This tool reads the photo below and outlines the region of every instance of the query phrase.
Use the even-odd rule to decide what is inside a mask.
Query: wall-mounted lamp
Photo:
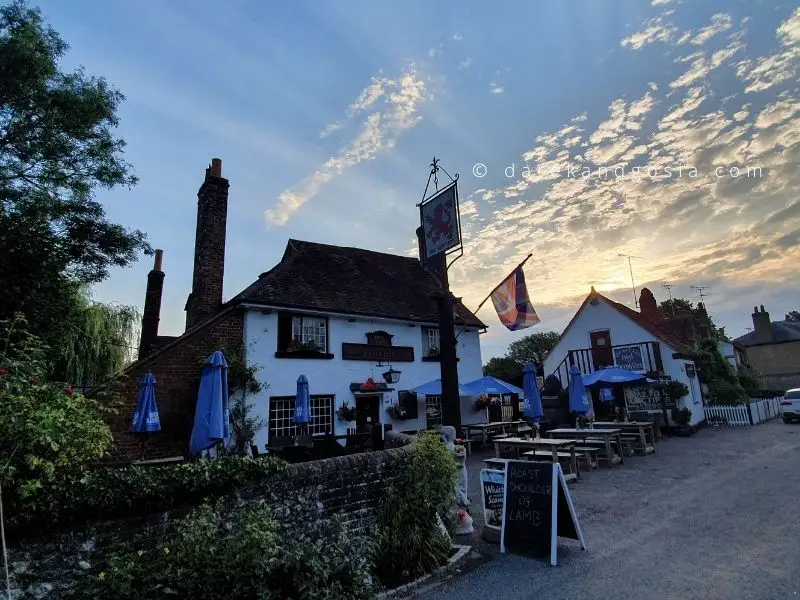
[[[388,371],[384,372],[382,375],[387,384],[396,384],[399,380],[402,371],[395,370],[390,366]]]

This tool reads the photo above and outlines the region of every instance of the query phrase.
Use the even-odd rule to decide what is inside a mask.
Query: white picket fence
[[[707,422],[712,425],[716,424],[722,426],[749,426],[761,423],[775,418],[780,415],[780,397],[759,400],[752,399],[748,405],[728,406],[706,406],[704,410]]]

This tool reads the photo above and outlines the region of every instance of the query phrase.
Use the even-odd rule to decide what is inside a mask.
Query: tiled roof
[[[438,323],[438,309],[430,296],[438,290],[438,281],[422,267],[418,259],[355,248],[329,245],[290,239],[281,262],[232,299],[228,304],[252,303],[272,306],[434,323]],[[455,307],[456,323],[481,328],[487,327],[458,301]]]
[[[681,335],[676,331],[672,331],[670,326],[662,327],[662,323],[655,323],[638,312],[622,304],[598,294],[602,298],[610,305],[641,327],[668,344],[680,352],[687,352],[690,350],[687,344],[681,339]]]
[[[772,335],[772,341],[767,343],[783,343],[793,341],[800,341],[800,322],[790,321],[777,321],[770,324]],[[757,344],[755,332],[750,332],[736,339],[733,342],[745,347]]]

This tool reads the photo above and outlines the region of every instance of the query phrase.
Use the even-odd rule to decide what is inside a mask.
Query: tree
[[[785,315],[785,321],[798,322],[800,322],[800,311],[792,310],[794,311],[791,311]]]
[[[78,285],[104,280],[111,266],[126,266],[135,260],[140,252],[152,252],[143,233],[108,221],[102,205],[93,198],[96,187],[134,186],[136,179],[122,155],[124,141],[112,134],[118,123],[116,112],[123,96],[102,78],[86,75],[83,70],[64,72],[58,66],[68,47],[55,30],[45,24],[40,11],[19,0],[0,9],[0,232],[0,282],[0,318],[9,318],[17,311],[25,312],[32,331],[57,348],[54,336],[61,333]]]
[[[538,367],[542,366],[546,358],[556,345],[560,337],[558,333],[550,331],[548,332],[539,332],[531,334],[510,344],[507,357],[516,363],[522,368],[526,362],[532,362]]]
[[[483,366],[483,372],[485,376],[493,376],[501,380],[510,382],[522,376],[522,369],[518,363],[510,358],[506,357],[493,357]]]
[[[81,385],[100,383],[119,373],[133,358],[140,316],[136,308],[131,306],[93,302],[88,288],[84,286],[78,289],[73,297],[73,306],[68,310],[69,320],[64,325],[58,348],[54,349],[53,378]]]
[[[690,301],[682,298],[673,298],[661,302],[658,309],[662,317],[666,319],[672,318],[681,314],[694,314],[695,309]]]

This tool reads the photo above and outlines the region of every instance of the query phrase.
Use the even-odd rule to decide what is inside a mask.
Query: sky
[[[482,337],[483,360],[504,354],[510,342],[537,331],[561,331],[592,287],[618,301],[633,305],[628,254],[637,291],[646,284],[660,302],[670,295],[697,301],[700,286],[713,319],[734,337],[747,333],[753,306],[763,304],[775,320],[800,307],[797,291],[800,277],[800,6],[776,0],[576,0],[571,2],[364,0],[270,2],[189,0],[124,2],[48,0],[39,4],[49,22],[71,46],[62,67],[103,76],[125,95],[118,132],[127,142],[125,154],[141,181],[135,188],[97,192],[111,219],[146,232],[153,247],[164,249],[165,284],[160,334],[177,336],[185,327],[184,306],[191,284],[197,192],[212,156],[221,158],[230,187],[224,294],[230,298],[279,261],[289,237],[415,256],[419,209],[433,155],[450,174],[458,173],[465,255],[451,267],[451,288],[472,310],[528,253],[533,255],[525,267],[528,290],[542,323],[517,333],[504,330],[488,302],[478,314],[490,327]],[[114,272],[94,290],[96,300],[142,306],[150,257]]]

